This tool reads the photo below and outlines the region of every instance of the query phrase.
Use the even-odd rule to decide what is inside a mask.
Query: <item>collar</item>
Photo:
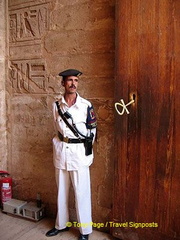
[[[76,92],[77,95],[75,104],[72,106],[76,106],[75,105],[80,103],[80,98],[81,98],[79,94],[77,93]],[[64,94],[61,98],[61,103],[62,103],[68,106],[67,102],[65,101]]]

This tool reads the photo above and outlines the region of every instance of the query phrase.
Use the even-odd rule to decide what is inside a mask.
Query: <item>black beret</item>
[[[65,77],[70,76],[79,76],[83,73],[78,70],[74,69],[68,69],[64,71],[59,73],[59,76]]]

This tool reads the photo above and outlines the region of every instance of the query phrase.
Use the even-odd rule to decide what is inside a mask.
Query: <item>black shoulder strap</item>
[[[54,102],[56,103],[59,115],[60,115],[65,123],[74,134],[75,136],[79,138],[79,136],[75,129],[73,127],[67,120],[63,113],[62,112],[60,108],[59,103],[58,101]]]

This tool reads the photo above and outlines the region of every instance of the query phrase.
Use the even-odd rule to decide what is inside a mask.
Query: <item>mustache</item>
[[[72,85],[68,88],[72,88],[76,89],[76,86],[74,85]]]

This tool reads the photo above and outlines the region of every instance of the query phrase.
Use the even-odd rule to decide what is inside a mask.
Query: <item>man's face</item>
[[[71,94],[76,93],[78,84],[78,77],[74,76],[67,76],[63,82],[62,81],[64,88],[65,86],[65,92],[69,94]]]

